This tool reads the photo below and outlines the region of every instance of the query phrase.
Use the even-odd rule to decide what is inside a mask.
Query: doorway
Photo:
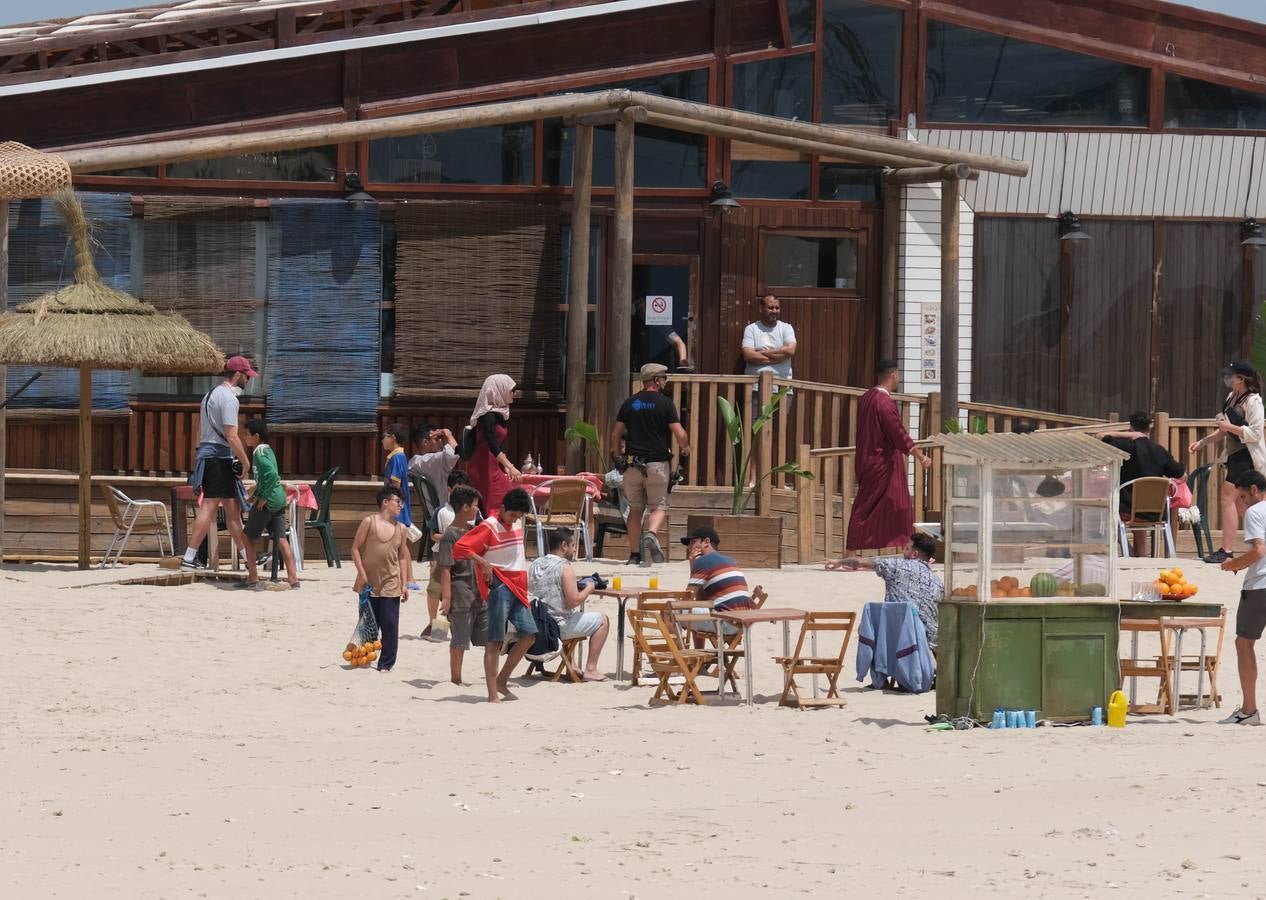
[[[694,360],[697,353],[693,312],[698,282],[698,257],[685,255],[656,255],[634,255],[632,276],[633,304],[631,327],[631,364],[635,371],[647,363],[661,363],[673,371],[682,362]],[[682,347],[687,351],[683,360]]]

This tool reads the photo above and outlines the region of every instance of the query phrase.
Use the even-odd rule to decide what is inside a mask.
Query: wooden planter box
[[[781,516],[692,514],[688,517],[687,532],[698,527],[710,527],[716,531],[721,540],[720,552],[734,559],[739,566],[745,568],[782,568],[782,531],[783,521]]]

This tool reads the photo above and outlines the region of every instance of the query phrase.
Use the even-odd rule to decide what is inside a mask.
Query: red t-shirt
[[[464,535],[453,547],[453,559],[467,559],[477,555],[483,556],[492,566],[495,576],[508,587],[523,604],[529,607],[527,564],[522,529],[517,523],[512,527],[506,526],[496,515],[484,520]],[[481,567],[475,566],[476,578],[481,598],[486,602],[490,590],[490,586]]]

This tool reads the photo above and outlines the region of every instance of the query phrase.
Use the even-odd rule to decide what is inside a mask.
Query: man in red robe
[[[897,389],[900,376],[897,363],[885,359],[877,365],[877,384],[863,395],[858,405],[855,466],[857,491],[848,528],[846,547],[851,550],[905,547],[913,528],[913,508],[908,486],[905,456],[911,453],[923,468],[930,468],[932,460],[916,447],[903,425],[891,392]]]

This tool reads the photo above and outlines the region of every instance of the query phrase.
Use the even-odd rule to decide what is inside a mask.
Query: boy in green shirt
[[[245,424],[245,443],[252,453],[251,470],[255,478],[255,486],[250,501],[250,509],[245,527],[248,575],[245,585],[252,588],[258,584],[255,543],[262,535],[265,527],[276,540],[283,560],[291,589],[298,589],[300,585],[296,572],[292,549],[286,536],[288,532],[286,518],[287,498],[280,478],[275,454],[267,443],[268,437],[267,427],[263,421],[253,418]]]

